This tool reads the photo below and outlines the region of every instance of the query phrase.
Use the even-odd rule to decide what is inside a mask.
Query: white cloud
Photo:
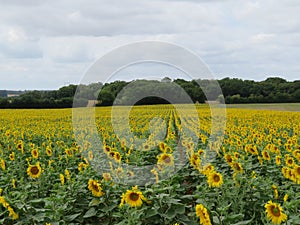
[[[168,41],[186,47],[202,57],[217,77],[236,76],[245,79],[260,79],[267,75],[281,75],[288,79],[295,79],[300,72],[297,60],[300,56],[299,46],[300,42],[300,3],[296,0],[277,1],[271,0],[222,1],[194,0],[155,0],[151,1],[143,0],[138,1],[96,0],[85,1],[81,0],[47,0],[43,1],[31,0],[25,2],[13,0],[1,2],[0,17],[0,76],[5,78],[1,85],[0,89],[5,86],[18,89],[39,88],[55,88],[69,82],[77,83],[88,67],[97,59],[114,48],[133,41],[152,40]],[[16,83],[14,79],[21,80]]]

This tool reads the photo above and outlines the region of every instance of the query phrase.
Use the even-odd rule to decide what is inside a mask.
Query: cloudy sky
[[[255,80],[262,80],[270,76],[277,76],[290,80],[300,79],[300,2],[296,0],[262,0],[258,1],[244,0],[111,0],[28,0],[24,1],[12,0],[8,1],[0,0],[0,89],[15,89],[19,90],[30,89],[55,89],[70,83],[78,83],[92,64],[99,58],[119,46],[138,41],[151,40],[164,41],[176,44],[186,48],[197,54],[209,67],[216,78],[231,77]]]

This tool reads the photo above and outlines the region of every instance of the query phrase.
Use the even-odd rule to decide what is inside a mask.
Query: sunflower
[[[115,152],[115,153],[113,157],[115,160],[116,161],[119,163],[121,162],[121,159],[122,157],[119,152]]]
[[[144,203],[142,202],[147,200],[146,199],[143,195],[141,191],[139,190],[137,186],[132,187],[132,190],[127,190],[125,195],[124,192],[121,197],[121,201],[120,206],[121,208],[124,204],[124,202],[130,205],[130,207],[139,207]]]
[[[110,174],[111,173],[103,173],[102,176],[105,181],[109,181],[113,179],[112,178]]]
[[[92,193],[93,195],[97,197],[101,197],[104,193],[102,192],[102,188],[100,184],[101,183],[99,183],[95,180],[90,179],[88,182],[88,188]]]
[[[39,178],[42,172],[42,169],[39,162],[37,163],[35,164],[37,165],[29,165],[28,169],[27,170],[27,174],[32,178]]]
[[[107,155],[111,150],[110,146],[106,145],[103,146],[103,150]]]
[[[199,155],[197,153],[193,153],[190,158],[190,163],[193,167],[195,169],[200,169],[200,163],[201,161]]]
[[[210,217],[208,212],[206,208],[201,204],[197,204],[196,207],[196,216],[200,218],[200,224],[207,225],[211,225]]]
[[[70,173],[68,169],[65,169],[65,175],[68,181],[69,179],[70,181],[71,177]]]
[[[278,189],[278,187],[277,186],[273,184],[272,187],[272,188],[274,192],[274,198],[277,199],[279,198]]]
[[[3,171],[7,168],[6,167],[5,160],[3,159],[0,160],[1,162],[1,167]]]
[[[83,169],[87,168],[88,164],[83,163],[85,162],[80,162],[78,165],[78,171],[83,171]]]
[[[166,144],[164,142],[160,142],[159,145],[159,149],[164,152],[166,147]]]
[[[93,160],[94,156],[93,158],[93,153],[94,152],[90,151],[88,153],[88,158],[89,160]]]
[[[285,194],[283,199],[285,203],[287,201],[289,196],[287,195],[289,194]]]
[[[171,154],[163,153],[164,154],[160,154],[158,157],[158,164],[164,165],[167,166],[173,166],[174,164],[174,159],[172,155]]]
[[[71,157],[73,154],[72,155],[72,150],[68,148],[66,148],[65,151],[66,155]]]
[[[226,161],[229,165],[233,163],[233,159],[231,155],[227,154],[225,154],[224,157]]]
[[[37,159],[39,157],[39,153],[37,149],[32,149],[31,153],[33,158]]]
[[[207,165],[206,164],[201,172],[205,175],[208,176],[210,173],[214,171],[214,166],[210,164]]]
[[[299,166],[295,164],[293,170],[293,174],[295,175],[296,183],[299,184],[300,184],[300,166]]]
[[[285,161],[286,165],[292,167],[294,164],[294,159],[292,157],[288,156],[287,156]]]
[[[149,151],[151,149],[150,144],[146,143],[143,143],[143,150],[145,151]]]
[[[237,161],[240,157],[240,156],[238,152],[234,152],[234,157]]]
[[[201,157],[202,154],[204,154],[204,150],[200,149],[199,148],[198,152],[197,152],[200,157]]]
[[[11,161],[15,160],[15,153],[13,151],[11,154],[10,152],[9,158]]]
[[[65,178],[63,174],[60,174],[60,180],[62,185],[64,185],[65,181]]]
[[[273,203],[272,201],[268,201],[268,203],[266,203],[264,207],[267,209],[265,211],[267,215],[267,218],[273,222],[275,224],[280,224],[285,221],[287,220],[287,216],[283,211],[283,210],[280,205],[281,204]]]
[[[211,171],[213,172],[209,173],[208,177],[208,181],[207,179],[209,186],[210,187],[220,187],[223,183],[223,179],[221,174],[215,171]]]
[[[254,145],[250,145],[247,150],[252,154],[254,155],[258,155],[258,151],[256,146]]]
[[[50,147],[48,145],[46,148],[46,153],[50,158],[52,155],[52,151]]]
[[[241,164],[237,162],[234,162],[232,165],[233,170],[237,173],[243,173],[243,168]]]
[[[16,188],[16,180],[14,179],[12,179],[12,187],[15,188]]]
[[[263,149],[262,154],[263,159],[269,161],[271,158],[269,152],[265,150],[264,151]]]
[[[276,165],[281,165],[281,157],[277,155],[275,161],[276,159]]]

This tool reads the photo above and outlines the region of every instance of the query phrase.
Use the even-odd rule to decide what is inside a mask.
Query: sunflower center
[[[239,164],[236,163],[235,166],[236,170],[239,171],[242,169],[240,167]]]
[[[165,163],[170,163],[171,161],[171,160],[169,156],[165,156],[164,155],[163,160]]]
[[[273,206],[271,210],[273,215],[277,217],[281,216],[280,215],[280,209],[279,211],[278,207]]]
[[[33,166],[31,169],[31,173],[34,175],[37,175],[39,172],[39,170],[37,166]]]
[[[136,201],[139,199],[139,194],[135,193],[131,193],[129,197],[131,199],[129,200]]]
[[[116,154],[115,157],[118,161],[120,159],[120,155],[118,154]]]
[[[92,187],[93,190],[97,192],[99,191],[99,189],[97,185],[93,184]]]
[[[214,175],[213,179],[215,182],[219,182],[220,181],[220,177],[218,175]]]

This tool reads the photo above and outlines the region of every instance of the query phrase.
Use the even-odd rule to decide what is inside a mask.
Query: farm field
[[[227,104],[226,108],[238,108],[259,109],[268,110],[287,111],[295,111],[300,112],[300,103],[260,103],[256,104]]]
[[[100,107],[95,109],[95,118],[91,123],[95,123],[95,127],[85,126],[80,117],[76,123],[82,128],[73,130],[72,109],[30,110],[0,110],[0,224],[45,224],[49,225],[74,224],[161,224],[167,225],[182,224],[217,224],[221,225],[264,224],[300,224],[300,113],[287,111],[258,110],[254,108],[226,108],[226,125],[223,115],[216,114],[212,121],[210,108],[206,105],[175,105],[153,105],[155,106],[113,107]],[[123,117],[130,110],[128,122]],[[223,131],[222,126],[227,126]]]

